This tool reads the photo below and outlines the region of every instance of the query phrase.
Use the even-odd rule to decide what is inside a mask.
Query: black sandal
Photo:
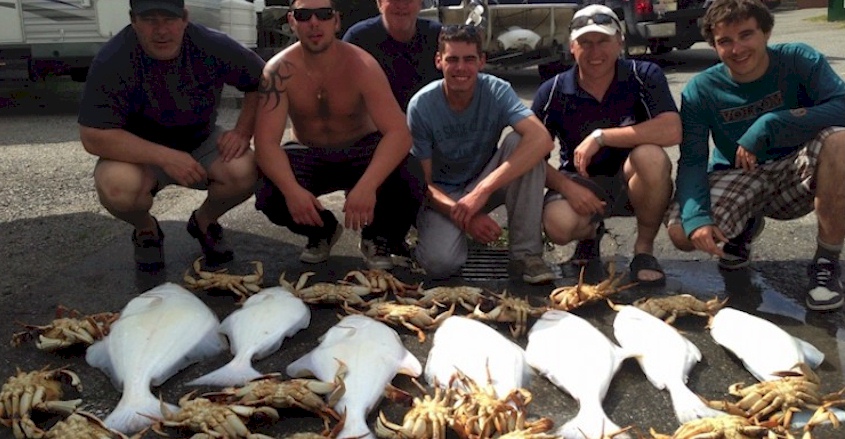
[[[644,253],[635,255],[630,264],[630,280],[637,283],[640,287],[662,287],[666,285],[666,277],[663,269],[655,257],[652,255]],[[650,270],[660,272],[663,276],[654,280],[643,280],[639,278],[639,273],[643,270]]]

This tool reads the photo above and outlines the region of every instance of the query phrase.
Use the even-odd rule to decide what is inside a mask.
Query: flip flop
[[[635,255],[630,264],[630,280],[633,282],[637,282],[639,287],[663,287],[666,283],[666,277],[663,269],[655,257],[649,254],[643,253]],[[659,272],[664,276],[654,280],[643,280],[639,279],[639,273],[643,270],[651,270]]]

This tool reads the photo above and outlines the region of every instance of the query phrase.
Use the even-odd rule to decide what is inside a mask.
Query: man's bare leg
[[[624,173],[628,181],[628,188],[629,196],[637,221],[637,236],[634,246],[634,254],[653,254],[655,240],[670,200],[672,190],[671,173],[671,164],[667,155],[663,149],[655,145],[642,145],[634,148],[624,166]],[[639,279],[645,281],[657,280],[665,275],[655,270],[642,270],[639,274]]]

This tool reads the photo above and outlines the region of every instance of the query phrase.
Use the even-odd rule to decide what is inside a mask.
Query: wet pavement
[[[9,337],[22,329],[18,323],[47,324],[60,304],[86,313],[118,312],[135,296],[165,281],[178,282],[199,254],[198,244],[185,232],[185,221],[202,199],[201,193],[170,187],[159,195],[154,210],[166,235],[167,270],[154,276],[134,271],[128,227],[108,215],[97,204],[90,177],[94,159],[81,151],[74,121],[75,88],[42,100],[42,88],[0,97],[0,173],[6,176],[0,192],[0,249],[5,271],[0,278],[0,337]],[[812,313],[804,309],[805,269],[814,248],[815,225],[813,215],[792,222],[770,221],[756,248],[751,268],[734,272],[719,271],[715,260],[696,253],[682,253],[673,249],[663,231],[657,239],[655,253],[668,274],[668,287],[658,290],[630,289],[613,298],[623,304],[643,296],[688,293],[702,299],[729,298],[728,304],[762,317],[819,348],[827,357],[818,370],[825,393],[845,388],[842,360],[845,324],[844,312]],[[317,273],[310,282],[338,280],[351,270],[364,268],[357,248],[358,236],[349,230],[342,236],[329,263],[310,266],[297,261],[305,240],[273,225],[254,210],[251,199],[221,219],[236,250],[236,260],[228,266],[233,273],[249,273],[255,260],[264,262],[264,286],[274,286],[283,272],[289,280],[308,270]],[[677,427],[668,393],[653,388],[634,360],[626,360],[614,379],[603,406],[614,422],[669,434]],[[82,397],[84,409],[105,417],[121,397],[103,373],[85,364],[83,349],[59,353],[43,353],[30,344],[15,348],[6,343],[0,344],[0,377],[12,376],[15,371],[64,366],[79,374],[84,387],[78,395],[71,391],[66,397]],[[733,383],[755,381],[738,360],[711,339],[702,317],[684,317],[676,325],[701,351],[704,359],[691,371],[688,384],[693,391],[709,399],[728,398],[727,387]],[[509,278],[506,256],[500,251],[487,252],[492,268],[486,276],[477,272],[445,282],[450,285],[477,285],[495,292],[507,291],[541,305],[554,287],[573,284],[576,279],[564,263],[572,252],[572,246],[549,248],[544,259],[561,274],[552,286],[527,286],[518,278]],[[339,309],[312,307],[311,325],[284,343],[280,351],[254,364],[262,372],[278,372],[317,345],[319,336],[336,322]],[[531,416],[549,416],[558,427],[576,414],[578,403],[543,377],[534,376],[528,387],[535,399],[529,405]],[[617,271],[626,272],[633,241],[634,226],[631,219],[609,219],[610,234],[603,242],[602,253],[606,261],[614,261]],[[191,390],[185,383],[225,364],[231,357],[225,354],[184,369],[153,392],[172,403]],[[254,431],[280,437],[296,432],[321,430],[321,421],[307,412],[283,410],[282,420],[271,426],[255,426]],[[602,302],[574,310],[612,338],[613,311]],[[678,67],[691,63],[707,64],[713,55],[685,63],[682,55],[671,54],[665,64],[674,93],[693,69]],[[238,308],[231,294],[197,294],[222,319]],[[404,344],[424,363],[432,341],[419,342],[415,334],[397,327]],[[384,410],[390,419],[399,422],[406,408],[385,399],[370,416],[371,426],[378,410]],[[538,82],[519,73],[508,73],[523,97],[530,96]],[[407,269],[398,267],[393,273],[406,283],[424,282],[425,287],[439,285]],[[821,11],[800,16],[778,15],[779,25],[791,30]],[[811,38],[835,44],[838,30],[813,21],[814,32],[833,32]],[[845,55],[841,47],[830,47],[837,71],[845,75]],[[335,193],[322,198],[325,205],[339,215],[343,197]],[[844,431],[820,427],[815,438],[845,438]],[[400,376],[393,384],[411,390],[408,379]],[[235,113],[223,111],[221,122],[232,122]],[[0,438],[11,437],[10,430],[0,428]],[[494,326],[509,337],[507,324]],[[706,51],[693,48],[691,58]],[[569,360],[578,361],[578,352],[572,352]],[[525,347],[525,338],[515,341]]]

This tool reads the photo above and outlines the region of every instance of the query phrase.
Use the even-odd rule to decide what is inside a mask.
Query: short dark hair
[[[774,25],[774,17],[768,7],[759,0],[715,0],[709,7],[702,19],[700,27],[702,35],[711,46],[715,45],[713,30],[715,26],[721,23],[728,24],[732,24],[755,18],[761,30],[765,33],[770,33]]]
[[[445,46],[447,42],[464,42],[476,45],[479,55],[483,53],[483,42],[481,33],[483,29],[472,25],[462,24],[458,25],[446,25],[441,28],[438,40],[438,52],[445,52]]]

